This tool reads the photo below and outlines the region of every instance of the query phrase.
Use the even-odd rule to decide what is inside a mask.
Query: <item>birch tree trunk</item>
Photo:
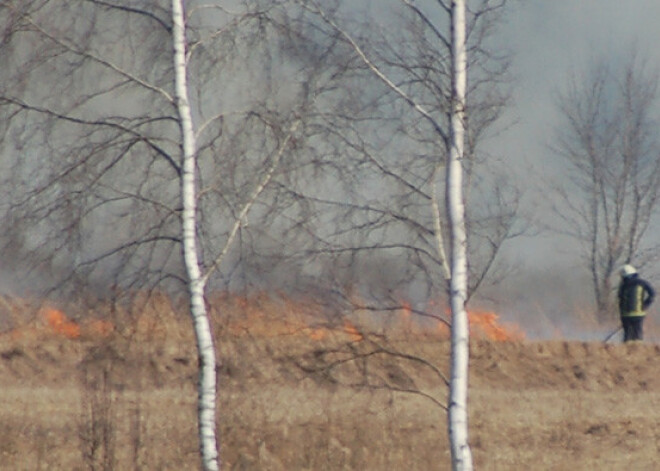
[[[449,222],[449,264],[446,263],[441,223],[441,213],[435,188],[436,176],[441,167],[435,166],[432,188],[431,204],[438,255],[448,283],[452,316],[451,335],[452,339],[450,391],[447,423],[452,459],[452,468],[457,471],[473,470],[472,456],[468,441],[468,412],[467,403],[468,389],[469,333],[466,305],[468,294],[467,236],[463,184],[463,171],[466,125],[467,62],[466,11],[466,0],[452,0],[450,9],[451,35],[449,42],[451,60],[449,129],[447,133],[440,122],[418,101],[392,80],[364,51],[350,33],[340,27],[328,16],[317,2],[311,2],[313,11],[317,14],[344,38],[371,72],[426,120],[447,146],[448,152],[445,170],[445,199]],[[410,2],[402,0],[427,22],[427,17]],[[306,7],[311,8],[309,2]]]
[[[187,274],[191,314],[196,338],[199,362],[198,397],[198,436],[203,469],[208,471],[220,469],[216,432],[216,365],[215,350],[208,316],[204,300],[204,288],[205,280],[202,276],[197,253],[196,163],[197,145],[188,93],[185,24],[183,0],[172,0],[173,38],[175,82],[175,98],[182,135],[183,158],[181,183],[183,254]]]
[[[465,306],[467,298],[467,242],[462,185],[462,161],[464,154],[465,115],[467,72],[465,0],[453,0],[451,6],[452,93],[450,124],[450,149],[446,177],[446,195],[449,219],[451,255],[450,300],[452,316],[451,341],[451,365],[450,392],[448,414],[448,428],[452,458],[452,468],[456,471],[473,470],[472,459],[468,441],[468,424],[467,403],[468,381],[469,335],[467,314]]]

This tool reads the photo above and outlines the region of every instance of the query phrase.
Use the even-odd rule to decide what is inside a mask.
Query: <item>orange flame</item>
[[[362,341],[364,338],[363,334],[349,321],[345,320],[343,328],[344,333],[348,334],[352,341]]]
[[[399,318],[400,328],[408,333],[412,333],[414,329],[413,327],[414,323],[412,312],[412,307],[410,303],[406,301],[401,302],[401,307],[399,311]]]
[[[481,311],[468,312],[468,318],[471,334],[482,335],[491,340],[500,341],[516,341],[524,339],[524,332],[516,326],[510,326],[506,327],[498,323],[499,316],[495,312]]]
[[[309,332],[309,336],[312,340],[319,341],[324,340],[327,336],[327,330],[322,328],[314,328]]]
[[[490,311],[486,311],[472,310],[467,313],[470,332],[471,337],[483,338],[495,341],[519,341],[525,339],[525,333],[521,328],[514,324],[503,325],[499,323],[499,315]],[[450,328],[451,322],[438,321],[436,329],[436,334],[443,338],[449,338],[451,333]]]
[[[48,307],[43,309],[43,316],[51,330],[55,333],[70,339],[76,339],[80,337],[81,331],[80,326],[76,323],[69,320],[63,312],[53,308]]]

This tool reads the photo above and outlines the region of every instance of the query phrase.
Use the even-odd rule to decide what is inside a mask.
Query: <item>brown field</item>
[[[315,323],[304,315],[312,306],[261,297],[246,299],[223,297],[213,302],[220,367],[219,426],[224,470],[450,470],[444,407],[449,347],[441,332],[415,329],[405,317],[379,330],[357,320]],[[0,469],[15,470],[170,470],[197,469],[195,366],[196,360],[189,324],[178,308],[162,298],[142,305],[140,316],[119,312],[103,313],[103,320],[75,323],[54,307],[33,308],[29,322],[12,321],[0,338]],[[650,343],[629,345],[560,341],[493,341],[476,332],[471,345],[470,407],[470,439],[476,470],[651,470],[660,468],[660,381],[658,363],[660,346]],[[5,302],[5,309],[18,310],[16,301]]]

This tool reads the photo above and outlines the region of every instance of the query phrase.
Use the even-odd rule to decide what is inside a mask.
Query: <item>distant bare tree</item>
[[[585,77],[572,79],[558,101],[563,122],[558,126],[554,149],[564,160],[566,177],[556,186],[562,202],[557,207],[557,213],[565,224],[560,228],[580,244],[582,255],[591,276],[597,317],[601,321],[608,321],[614,315],[612,276],[618,267],[629,262],[642,265],[652,259],[658,247],[648,245],[648,231],[656,213],[660,180],[660,142],[657,137],[658,74],[648,69],[636,54],[632,54],[620,69],[606,66],[604,61],[589,70]]]

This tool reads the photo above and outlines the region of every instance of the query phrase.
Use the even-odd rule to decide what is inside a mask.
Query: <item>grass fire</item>
[[[220,294],[208,297],[219,361],[219,428],[226,469],[425,470],[449,465],[445,420],[449,347],[446,313],[422,319],[407,304],[381,312],[377,323],[361,304],[342,313],[313,299],[261,292],[248,295]],[[117,306],[51,302],[44,304],[4,296],[0,314],[11,321],[0,336],[0,400],[0,469],[189,469],[197,455],[195,412],[196,353],[184,302],[157,293],[136,295],[131,304]],[[660,349],[652,344],[628,345],[562,341],[529,341],[517,324],[503,322],[496,312],[473,309],[469,314],[471,335],[470,404],[471,438],[476,466],[481,469],[617,469],[624,466],[640,470],[658,454],[653,440],[638,440],[657,433],[660,382],[653,366]],[[633,395],[639,399],[634,405],[624,399]]]

